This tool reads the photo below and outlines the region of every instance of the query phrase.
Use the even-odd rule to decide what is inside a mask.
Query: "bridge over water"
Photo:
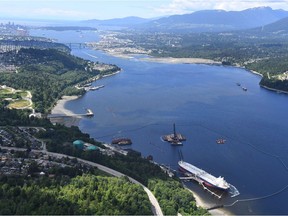
[[[63,43],[71,49],[80,49],[90,48],[94,47],[90,44],[84,43]]]

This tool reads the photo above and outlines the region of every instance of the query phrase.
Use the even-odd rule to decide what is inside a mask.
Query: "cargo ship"
[[[223,177],[219,176],[221,177],[216,178],[216,177],[197,167],[182,160],[181,159],[178,163],[179,167],[180,170],[185,173],[189,176],[193,178],[195,180],[207,187],[223,191],[228,191],[230,188],[230,184],[229,184],[225,181]]]

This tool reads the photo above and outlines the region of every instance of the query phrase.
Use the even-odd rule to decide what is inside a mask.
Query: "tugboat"
[[[176,133],[175,124],[174,122],[173,127],[174,133],[172,134],[162,136],[162,140],[166,141],[167,142],[171,143],[171,145],[181,145],[183,144],[182,141],[186,141],[186,139],[182,134],[178,133]]]

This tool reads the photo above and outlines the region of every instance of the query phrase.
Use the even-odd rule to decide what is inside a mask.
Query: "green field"
[[[26,107],[30,105],[30,102],[26,100],[16,100],[18,101],[11,102],[8,106],[8,108],[11,108],[18,109]]]
[[[6,89],[0,89],[0,95],[10,94],[13,92],[9,89],[5,88]]]
[[[28,92],[26,91],[20,91],[22,92],[18,92],[21,96],[23,98],[28,96]]]
[[[1,88],[0,91],[0,99],[3,100],[10,98],[12,98],[12,100],[7,107],[11,109],[20,109],[24,108],[28,106],[30,108],[32,107],[31,103],[29,100],[25,100],[22,98],[25,98],[29,96],[29,93],[26,91],[18,91],[8,87],[9,88]]]

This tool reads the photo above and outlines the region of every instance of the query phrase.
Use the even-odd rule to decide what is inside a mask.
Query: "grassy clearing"
[[[6,88],[7,89],[0,89],[0,95],[10,94],[13,92],[11,90]]]
[[[30,106],[30,102],[26,100],[16,100],[18,101],[11,102],[8,106],[8,108],[17,109],[26,108],[24,107]]]
[[[26,91],[22,91],[20,92],[19,92],[22,98],[27,97],[28,97],[28,92]]]

